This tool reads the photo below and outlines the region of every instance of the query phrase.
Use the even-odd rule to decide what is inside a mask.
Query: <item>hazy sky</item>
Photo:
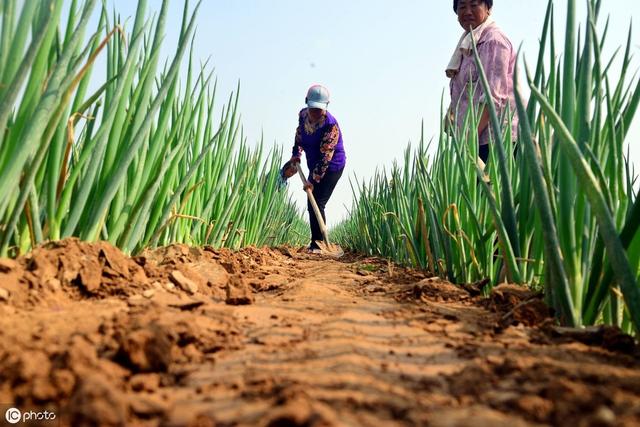
[[[245,133],[250,143],[259,140],[262,133],[268,145],[275,143],[285,147],[284,160],[288,159],[297,123],[298,110],[303,107],[306,90],[313,82],[328,86],[332,96],[330,110],[340,123],[347,153],[347,169],[327,208],[328,222],[333,225],[345,215],[353,200],[348,178],[369,179],[377,168],[389,167],[395,159],[401,159],[408,142],[418,143],[422,119],[427,139],[438,134],[441,98],[443,94],[448,105],[448,82],[443,71],[461,33],[450,0],[326,0],[322,2],[283,0],[203,0],[199,15],[194,58],[210,58],[224,99],[241,80],[240,110]],[[496,0],[492,15],[517,47],[522,43],[524,53],[531,64],[535,61],[547,0]],[[631,17],[640,17],[640,0],[603,0],[602,19],[611,14],[611,27],[606,52],[612,53],[614,48],[625,43]],[[165,47],[168,53],[174,49],[180,24],[183,1],[173,0]],[[567,1],[555,0],[558,37],[563,37]],[[135,3],[129,0],[108,0],[125,17],[134,15]],[[291,189],[302,209],[305,200],[298,181],[292,181]],[[640,166],[640,148],[636,142],[631,144],[633,161]],[[640,46],[640,37],[636,32],[633,36],[633,52],[636,57]],[[578,0],[579,15],[584,22],[586,0]],[[629,141],[640,136],[636,120]],[[149,0],[150,9],[159,10],[160,1]],[[632,68],[640,66],[637,59]]]

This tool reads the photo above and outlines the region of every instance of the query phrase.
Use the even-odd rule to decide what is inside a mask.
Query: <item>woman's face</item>
[[[458,21],[464,30],[468,31],[470,28],[474,29],[486,20],[490,13],[488,8],[484,1],[480,0],[459,0],[457,9]]]
[[[323,110],[319,108],[309,108],[308,110],[310,119],[315,122],[321,119],[323,115]]]

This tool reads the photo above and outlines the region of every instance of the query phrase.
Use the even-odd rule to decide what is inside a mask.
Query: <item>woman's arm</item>
[[[300,159],[303,152],[304,151],[301,144],[301,126],[298,126],[295,137],[294,144],[292,152],[292,159]]]
[[[478,125],[477,131],[478,137],[486,130],[489,124],[490,118],[489,108],[486,108],[485,104],[480,104],[478,108],[482,108],[482,112],[479,120]]]
[[[299,123],[296,132],[294,141],[294,145],[292,151],[292,155],[291,160],[299,162],[303,152],[303,148],[301,144],[302,138],[302,130],[303,124],[302,111],[299,116]]]

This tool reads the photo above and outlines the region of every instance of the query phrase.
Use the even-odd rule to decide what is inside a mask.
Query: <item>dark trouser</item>
[[[314,184],[313,195],[326,226],[326,219],[324,209],[338,182],[342,174],[344,169],[332,172],[327,170],[322,180],[318,183],[313,182]],[[323,236],[319,224],[310,202],[308,202],[309,219],[311,228],[311,248],[316,248],[315,241],[323,241]]]
[[[484,144],[486,145],[479,145],[478,155],[486,165],[489,155],[489,144]]]
[[[487,164],[487,162],[490,152],[489,144],[484,144],[486,145],[479,145],[478,156],[482,159],[485,164]],[[513,153],[514,159],[517,158],[518,150],[518,141],[514,141],[513,146]]]

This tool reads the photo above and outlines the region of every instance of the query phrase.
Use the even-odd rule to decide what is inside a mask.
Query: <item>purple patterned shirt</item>
[[[303,151],[306,153],[307,164],[310,172],[310,177],[316,182],[320,182],[327,171],[335,172],[344,168],[346,163],[346,157],[343,145],[342,134],[340,128],[336,119],[327,111],[324,117],[317,123],[311,124],[308,119],[308,109],[306,108],[299,112],[299,124],[296,132],[295,141],[293,149],[293,156],[300,158]]]
[[[492,23],[485,29],[477,43],[478,52],[491,90],[491,94],[499,116],[506,113],[508,105],[510,113],[513,117],[511,121],[512,127],[512,139],[517,140],[518,124],[514,94],[513,85],[513,76],[516,60],[516,52],[507,37],[496,24]],[[485,96],[476,65],[473,52],[463,56],[459,72],[450,81],[451,107],[455,117],[458,129],[462,129],[467,111],[469,107],[468,84],[472,83],[474,92],[473,103],[475,111],[479,105],[485,102]],[[489,144],[490,125],[480,134],[479,145]],[[509,123],[507,118],[504,123]]]

